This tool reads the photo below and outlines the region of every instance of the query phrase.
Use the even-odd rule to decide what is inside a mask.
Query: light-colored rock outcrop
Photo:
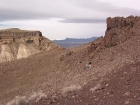
[[[25,58],[29,56],[40,52],[46,50],[48,50],[57,49],[62,48],[48,39],[42,36],[41,32],[39,31],[28,31],[22,30],[15,28],[11,29],[3,30],[0,31],[0,63],[3,62],[10,61],[16,59]]]
[[[0,62],[10,61],[15,59],[16,58],[14,52],[12,51],[10,46],[8,45],[1,45],[1,49],[0,58]]]

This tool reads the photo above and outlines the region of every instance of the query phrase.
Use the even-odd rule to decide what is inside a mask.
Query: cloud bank
[[[94,33],[98,34],[96,32],[97,28],[90,28],[92,29],[91,33],[88,33],[90,24],[92,24],[92,27],[96,27],[98,23],[101,27],[100,29],[105,29],[105,25],[106,19],[107,17],[122,16],[136,15],[140,15],[140,9],[139,5],[140,1],[138,0],[129,1],[127,0],[75,0],[0,0],[0,28],[6,25],[7,26],[12,27],[20,26],[21,28],[25,27],[29,29],[33,29],[32,27],[36,28],[40,30],[45,34],[50,34],[48,35],[51,39],[51,37],[56,36],[54,32],[49,33],[50,30],[47,29],[51,29],[57,30],[57,34],[61,37],[72,37],[70,36],[86,37],[82,35],[80,36],[79,34],[82,33],[80,28],[76,28],[79,27],[84,27],[84,32],[87,32],[89,36],[94,34]],[[61,30],[65,31],[65,34],[69,32],[68,29],[70,30],[74,32],[69,36],[62,34],[64,32],[58,31]],[[101,30],[103,34],[105,33]],[[43,29],[46,28],[46,30]],[[7,28],[9,27],[4,27]]]

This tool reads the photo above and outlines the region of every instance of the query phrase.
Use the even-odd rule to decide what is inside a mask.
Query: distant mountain
[[[93,37],[89,38],[80,38],[82,39],[74,38],[67,38],[63,40],[52,40],[52,41],[65,48],[69,48],[73,47],[78,46],[85,43],[91,42],[98,38],[99,37]]]
[[[92,37],[90,38],[80,38],[82,39],[74,38],[67,38],[63,40],[53,40],[53,42],[58,43],[65,43],[63,42],[68,43],[84,43],[91,42],[99,37]]]

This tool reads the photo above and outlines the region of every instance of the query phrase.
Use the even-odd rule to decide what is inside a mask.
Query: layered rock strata
[[[1,30],[0,33],[0,62],[4,62],[14,60],[14,59],[25,58],[29,56],[40,52],[46,50],[48,50],[57,49],[62,48],[48,39],[42,36],[42,33],[39,31],[30,31],[22,30],[15,28],[12,29]]]

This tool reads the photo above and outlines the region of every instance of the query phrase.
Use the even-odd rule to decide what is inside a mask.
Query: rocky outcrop
[[[0,62],[4,62],[14,60],[14,59],[25,58],[29,56],[40,52],[44,50],[46,50],[57,49],[62,48],[48,39],[42,36],[42,33],[39,31],[31,31],[21,30],[16,28],[12,28],[12,29],[1,30],[0,33]]]
[[[112,17],[107,18],[107,28],[105,34],[104,41],[104,45],[107,47],[109,47],[117,45],[122,43],[128,40],[128,39],[134,37],[132,36],[140,35],[140,17],[136,16],[137,17],[131,16],[125,18],[123,17],[118,17],[110,18]]]
[[[88,50],[93,53],[93,52],[97,52],[102,50],[103,49],[110,47],[115,46],[122,43],[135,36],[139,36],[140,34],[140,17],[136,16],[135,17],[131,15],[132,16],[125,17],[127,18],[122,17],[118,17],[110,18],[112,17],[107,18],[107,28],[105,32],[105,36],[98,39],[97,40],[97,41],[92,42],[91,45]]]

